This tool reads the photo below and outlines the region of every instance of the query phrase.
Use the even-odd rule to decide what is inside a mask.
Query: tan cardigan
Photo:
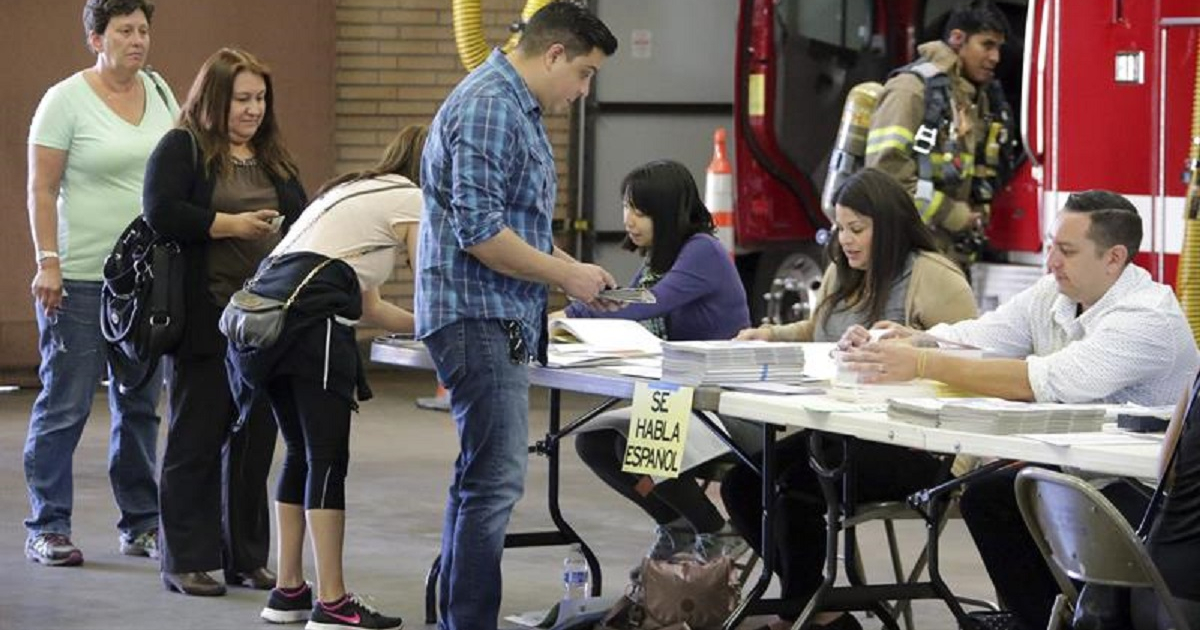
[[[977,317],[978,313],[975,297],[969,284],[959,267],[941,254],[921,251],[915,258],[907,289],[904,325],[919,330],[926,330],[940,323],[951,323]],[[811,319],[790,324],[768,326],[773,341],[812,341],[815,327],[815,321]],[[822,284],[817,294],[817,304],[827,298],[836,282],[836,265],[830,264],[825,273]]]

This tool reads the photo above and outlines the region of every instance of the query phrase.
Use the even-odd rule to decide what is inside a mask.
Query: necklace
[[[115,88],[105,78],[101,72],[97,71],[95,76],[98,84],[103,88],[105,100],[115,100],[119,98],[126,97],[135,94],[137,86],[135,82],[131,80],[126,88],[122,89]]]

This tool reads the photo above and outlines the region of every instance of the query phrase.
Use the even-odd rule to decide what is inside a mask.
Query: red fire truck
[[[997,75],[1017,116],[1024,154],[1016,171],[995,200],[988,232],[992,260],[1002,263],[975,266],[976,289],[991,283],[996,301],[1026,285],[1040,273],[1042,245],[1053,216],[1069,193],[1092,188],[1110,189],[1128,196],[1142,212],[1146,233],[1138,261],[1158,279],[1173,284],[1184,232],[1184,207],[1193,106],[1198,109],[1197,50],[1200,45],[1200,3],[1195,0],[997,0],[1013,26]],[[884,81],[888,71],[913,59],[918,43],[938,38],[954,0],[740,0],[736,55],[735,128],[735,227],[739,265],[751,290],[756,315],[787,321],[806,315],[822,273],[818,233],[829,225],[819,199],[847,91],[862,81]]]

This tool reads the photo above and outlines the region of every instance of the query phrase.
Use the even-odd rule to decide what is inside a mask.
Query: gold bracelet
[[[929,350],[925,349],[920,349],[918,353],[916,368],[916,378],[925,378],[925,371]]]

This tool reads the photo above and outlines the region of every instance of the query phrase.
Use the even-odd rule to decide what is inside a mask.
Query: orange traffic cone
[[[444,386],[439,381],[434,397],[424,397],[416,399],[416,406],[421,409],[436,411],[450,411],[450,397],[448,392]]]
[[[726,157],[726,130],[718,127],[714,134],[714,144],[713,157],[707,169],[704,201],[713,217],[717,230],[717,235],[723,246],[732,254],[734,249],[733,187],[731,167]]]

